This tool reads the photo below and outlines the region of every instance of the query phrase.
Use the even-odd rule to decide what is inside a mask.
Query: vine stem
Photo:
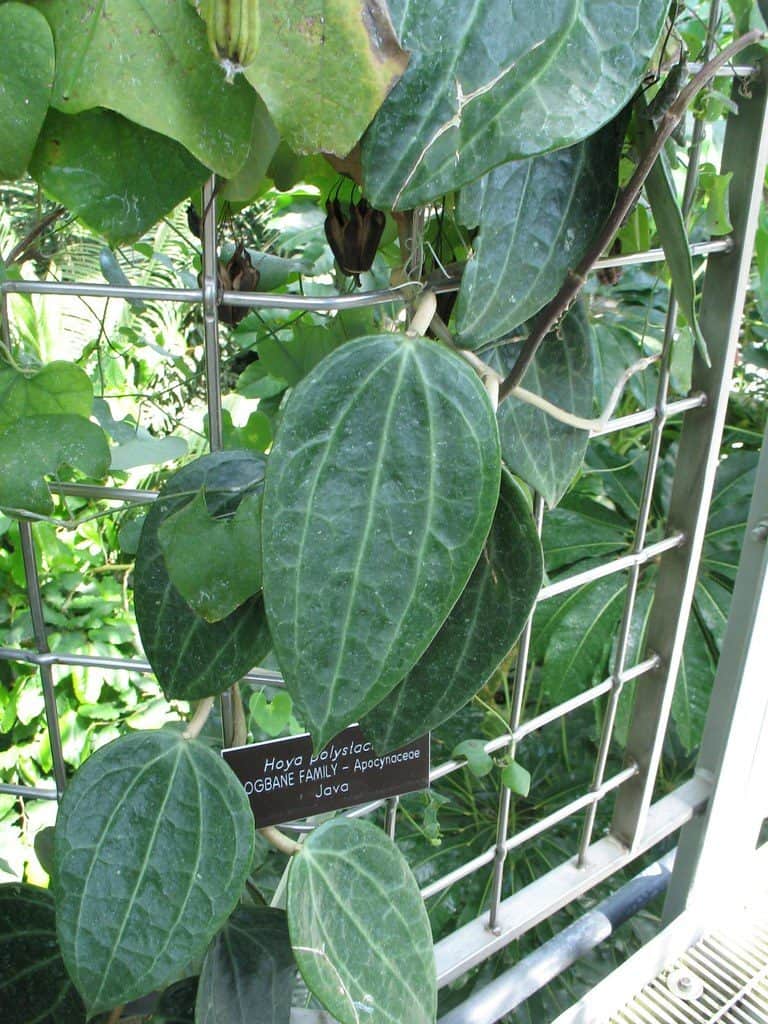
[[[767,34],[760,30],[752,30],[733,42],[700,68],[663,115],[650,147],[642,156],[630,180],[618,197],[611,214],[597,237],[583,258],[570,273],[557,295],[546,305],[537,318],[513,369],[501,383],[499,397],[500,402],[511,395],[520,382],[533,361],[540,346],[552,328],[571,305],[586,282],[586,275],[608,245],[636,202],[643,186],[658,156],[687,109],[698,94],[711,80],[721,68],[745,49],[763,40]]]
[[[121,1004],[121,1005],[114,1007],[110,1012],[106,1020],[106,1024],[117,1024],[121,1017],[125,1004]]]
[[[269,826],[258,829],[263,838],[279,851],[290,856],[294,855],[300,851],[301,847],[300,843],[290,838],[274,826]]]
[[[214,701],[214,697],[205,697],[200,700],[186,728],[183,733],[183,737],[188,740],[197,738],[205,725],[213,707]]]

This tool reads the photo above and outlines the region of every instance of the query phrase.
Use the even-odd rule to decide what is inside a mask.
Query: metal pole
[[[481,989],[440,1019],[439,1024],[493,1024],[506,1014],[510,1013],[547,984],[609,937],[622,924],[666,890],[674,858],[674,850],[643,871],[591,910]]]
[[[31,524],[21,519],[19,526],[21,545],[32,622],[36,646],[39,653],[44,654],[49,652],[37,563]],[[42,663],[39,667],[44,699],[45,712],[50,744],[57,796],[61,797],[66,783],[66,771],[60,734],[53,673],[50,664]]]

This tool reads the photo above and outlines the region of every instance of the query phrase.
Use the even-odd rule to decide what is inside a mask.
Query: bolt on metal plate
[[[696,975],[683,968],[679,968],[670,972],[666,980],[667,986],[672,994],[681,1000],[694,1001],[700,998],[704,991],[703,983]]]

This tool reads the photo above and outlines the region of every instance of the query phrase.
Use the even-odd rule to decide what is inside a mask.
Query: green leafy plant
[[[0,3],[2,174],[13,179],[28,170],[42,190],[110,243],[98,263],[109,283],[126,286],[142,256],[161,279],[178,273],[152,226],[213,173],[229,217],[252,202],[232,236],[249,231],[255,244],[221,248],[218,277],[230,291],[280,289],[335,294],[343,273],[400,286],[402,302],[373,312],[293,315],[219,304],[234,393],[249,404],[245,422],[224,416],[222,450],[200,455],[149,481],[160,491],[150,508],[124,518],[121,541],[136,554],[132,592],[141,642],[166,701],[199,702],[187,725],[119,734],[78,765],[60,805],[50,868],[56,925],[47,894],[14,884],[0,890],[0,910],[14,935],[33,906],[41,941],[3,946],[20,1023],[47,1015],[72,1024],[157,992],[157,1019],[170,1019],[192,996],[178,981],[198,977],[195,1021],[247,1020],[256,1008],[273,1024],[288,1024],[296,969],[312,998],[343,1024],[435,1021],[437,996],[430,924],[413,872],[393,840],[372,824],[340,816],[321,822],[301,844],[269,826],[257,834],[244,790],[214,751],[206,724],[215,696],[229,690],[235,716],[234,746],[254,734],[308,728],[316,753],[358,719],[380,755],[444,724],[504,669],[541,588],[543,557],[530,497],[534,490],[554,509],[580,471],[590,435],[613,411],[628,380],[652,362],[610,329],[598,335],[577,292],[646,189],[688,329],[708,358],[697,324],[693,264],[663,149],[686,110],[723,63],[763,37],[758,28],[736,40],[671,97],[659,122],[638,92],[665,30],[666,0],[549,5],[546,19],[528,2],[476,4],[468,21],[458,0],[427,5],[336,0],[315,6],[210,0],[201,5],[110,0],[97,9],[69,0]],[[118,371],[103,356],[105,343],[130,362],[142,401],[156,402],[159,378],[128,350],[140,345],[160,355],[180,423],[187,398],[197,398],[203,366],[198,322],[164,322],[156,307],[136,302],[114,323],[103,308],[97,337],[76,361],[42,359],[32,302],[14,308],[33,342],[9,335],[0,376],[0,506],[5,516],[80,531],[89,520],[60,493],[74,478],[102,479],[181,456],[133,415],[117,420],[107,397]],[[601,670],[624,585],[612,577],[545,606],[539,650],[543,693]],[[552,572],[623,548],[634,494],[614,464],[602,500],[573,491],[543,537]],[[526,799],[536,790],[536,769],[511,758],[496,765],[476,739],[452,745],[473,773]],[[349,248],[367,248],[359,221],[374,203],[381,253],[334,270],[324,242],[321,196]],[[240,682],[272,653],[288,691],[270,700]],[[447,275],[446,264],[462,275],[454,314],[430,287]],[[339,170],[361,186],[366,196],[339,219]],[[231,13],[248,10],[247,60],[225,32]],[[704,582],[696,617],[705,625],[723,609],[717,589]],[[419,833],[432,845],[441,841],[437,796]],[[42,950],[50,948],[51,974],[40,991],[29,987]],[[711,182],[712,220],[723,221],[725,182]],[[107,713],[97,696],[77,702],[76,720]],[[2,273],[13,275],[31,243],[25,240]],[[198,266],[187,259],[180,282],[195,288]],[[550,532],[566,522],[573,535],[553,546]],[[571,643],[568,615],[589,626]],[[29,697],[22,677],[9,716]],[[198,233],[201,212],[193,203],[188,227]],[[225,69],[208,50],[207,24]],[[279,246],[267,237],[282,218]],[[113,250],[133,243],[129,260]]]

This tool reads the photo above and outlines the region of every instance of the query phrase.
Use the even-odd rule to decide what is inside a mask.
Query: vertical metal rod
[[[390,839],[394,840],[396,833],[397,811],[399,803],[399,797],[395,796],[387,799],[386,803],[385,824],[385,831]]]
[[[203,219],[202,235],[203,255],[203,276],[202,280],[206,381],[209,443],[211,451],[220,450],[223,446],[220,362],[220,352],[218,332],[218,303],[219,297],[216,181],[214,174],[204,184],[202,189]],[[234,733],[234,707],[231,691],[225,691],[220,698],[224,744],[228,746],[232,744]]]
[[[730,194],[734,246],[730,252],[712,257],[708,262],[703,289],[700,318],[702,332],[707,340],[712,364],[710,368],[695,357],[693,387],[708,394],[708,405],[684,418],[668,518],[669,529],[683,531],[689,538],[687,546],[665,553],[660,564],[648,633],[650,642],[661,658],[661,667],[648,676],[634,703],[625,757],[638,763],[641,771],[618,793],[612,827],[615,836],[633,848],[644,827],[652,796],[675,685],[681,661],[686,630],[706,528],[706,511],[709,505],[719,459],[719,449],[730,390],[730,378],[738,343],[738,336],[761,197],[763,176],[768,148],[768,98],[764,71],[751,85],[751,97],[742,96],[737,85],[733,92],[739,114],[729,117],[722,160],[722,173],[733,172]]]
[[[502,895],[504,867],[507,854],[506,842],[511,808],[511,791],[502,785],[497,819],[496,840],[492,879],[488,928],[493,932],[499,932],[498,916]],[[513,735],[520,725],[523,711],[534,611],[532,610],[520,636],[518,647],[518,655],[515,672],[514,697],[510,725],[512,736],[509,747],[510,754],[514,757],[516,745]],[[534,497],[533,513],[538,535],[542,536],[544,499],[537,493]]]
[[[8,297],[8,293],[4,291],[0,293],[0,326],[2,342],[9,353],[11,352],[10,321],[9,318]]]
[[[633,554],[645,546],[662,441],[669,395],[671,358],[675,339],[678,305],[674,292],[670,290],[669,300],[665,323],[659,379],[650,447],[637,519]],[[604,777],[620,700],[623,689],[623,679],[641,569],[640,565],[634,565],[629,569],[627,590],[618,637],[612,680],[612,688],[608,697],[591,789],[599,789]],[[681,206],[684,219],[689,213],[695,193],[700,159],[700,150],[704,135],[704,121],[696,120],[693,132]],[[592,837],[599,803],[595,802],[587,810],[579,846],[577,861],[579,867],[583,867]],[[707,40],[701,59],[707,61],[713,52],[717,24],[720,16],[720,0],[713,0],[710,9]]]
[[[32,623],[36,646],[39,653],[48,653],[49,649],[37,565],[37,561],[31,524],[27,521],[21,519],[19,526],[21,545]],[[66,773],[59,724],[52,667],[48,664],[40,664],[40,671],[44,700],[46,719],[49,737],[57,796],[61,798],[66,782]]]

